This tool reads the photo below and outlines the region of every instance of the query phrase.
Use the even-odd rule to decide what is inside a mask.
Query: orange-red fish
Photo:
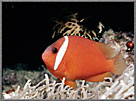
[[[126,65],[121,54],[121,50],[116,56],[114,56],[115,54],[114,50],[109,46],[105,44],[98,42],[93,41],[79,36],[63,36],[65,37],[61,38],[47,48],[42,55],[42,58],[48,69],[52,74],[61,80],[64,76],[66,78],[65,83],[66,85],[70,85],[71,87],[76,88],[76,85],[75,80],[85,80],[91,82],[99,82],[104,80],[104,77],[108,77],[112,75],[112,73],[119,75],[121,74],[126,67]]]

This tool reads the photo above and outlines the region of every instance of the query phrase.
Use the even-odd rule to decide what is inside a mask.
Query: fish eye
[[[52,50],[53,53],[57,53],[58,51],[58,50],[55,46]]]

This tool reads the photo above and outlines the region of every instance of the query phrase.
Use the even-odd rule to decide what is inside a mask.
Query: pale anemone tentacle
[[[61,62],[64,55],[67,49],[69,41],[68,38],[68,36],[64,36],[65,40],[60,48],[56,57],[54,68],[54,70],[58,70],[57,69],[60,63]]]

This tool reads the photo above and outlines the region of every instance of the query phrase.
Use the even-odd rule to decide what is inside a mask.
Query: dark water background
[[[45,2],[38,3],[34,2],[28,3],[18,2],[20,3],[12,2],[3,2],[2,5],[2,67],[4,68],[8,66],[10,68],[15,68],[15,65],[19,63],[26,64],[28,65],[28,68],[33,69],[37,69],[37,66],[39,66],[43,64],[41,57],[42,52],[52,43],[58,39],[53,39],[51,38],[52,34],[52,29],[55,24],[53,21],[54,18],[56,18],[63,21],[65,16],[66,16],[72,13],[78,12],[79,14],[79,19],[86,18],[85,22],[82,24],[85,26],[89,29],[95,29],[97,26],[99,21],[100,21],[104,24],[105,28],[106,31],[110,28],[111,28],[116,32],[122,31],[125,32],[134,32],[134,3],[132,2],[112,3],[114,2],[108,3],[104,3],[100,2],[96,3],[94,2],[80,3],[69,3],[63,3],[59,2],[55,3]]]

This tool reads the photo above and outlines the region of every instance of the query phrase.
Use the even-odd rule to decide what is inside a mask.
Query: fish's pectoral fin
[[[112,73],[108,72],[100,74],[94,76],[88,77],[90,78],[85,79],[85,81],[92,82],[100,82],[104,81],[104,78],[107,77],[111,77],[112,75]]]
[[[75,81],[70,81],[66,80],[65,83],[65,84],[71,86],[69,87],[73,87],[74,90],[77,86]]]

